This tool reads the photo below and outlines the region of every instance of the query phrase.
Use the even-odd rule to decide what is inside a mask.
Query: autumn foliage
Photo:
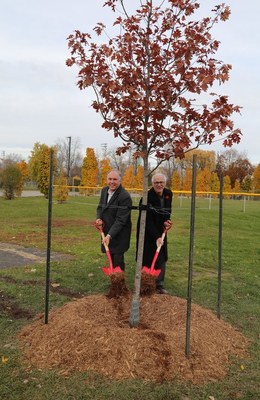
[[[82,186],[96,187],[98,178],[98,162],[96,158],[95,153],[93,148],[87,148],[86,151],[86,155],[83,160],[82,171],[81,169],[82,174],[82,178],[81,183]],[[87,193],[89,192],[81,189],[81,192]]]
[[[50,156],[52,148],[43,143],[36,142],[30,156],[28,166],[30,174],[31,179],[36,182],[38,188],[43,195],[48,199],[49,192],[49,187],[50,165]],[[54,174],[57,165],[56,150],[54,149],[53,166],[53,172]]]
[[[92,40],[92,35],[77,30],[67,38],[71,56],[66,62],[68,66],[77,66],[79,70],[77,84],[80,89],[92,87],[95,97],[91,107],[103,117],[102,127],[122,139],[123,145],[117,150],[120,155],[134,145],[135,150],[133,157],[143,159],[143,205],[147,205],[148,177],[148,159],[153,155],[157,161],[157,166],[163,161],[175,156],[182,158],[186,152],[203,144],[210,144],[220,135],[224,146],[230,146],[234,143],[239,143],[241,134],[240,130],[235,128],[231,118],[233,113],[240,113],[240,107],[229,102],[228,96],[214,92],[213,83],[222,84],[228,80],[231,66],[215,58],[220,43],[212,37],[210,31],[217,22],[228,20],[231,10],[223,4],[216,6],[212,11],[212,16],[198,19],[195,14],[200,4],[192,0],[151,0],[130,2],[140,6],[133,14],[129,13],[124,0],[107,0],[104,4],[117,14],[112,28],[118,31],[114,37],[106,29],[105,23],[99,22],[94,28],[96,35],[104,37],[106,41]],[[141,270],[146,213],[144,209],[141,214],[135,285],[135,296],[129,325],[136,326],[134,304],[138,304]]]
[[[192,147],[196,147],[203,143],[211,144],[217,136],[223,137],[223,146],[229,146],[240,141],[241,131],[235,128],[231,117],[233,113],[240,112],[240,107],[230,103],[227,96],[210,91],[214,83],[222,84],[229,79],[230,65],[217,60],[216,56],[220,43],[212,37],[210,31],[214,24],[229,19],[230,9],[223,4],[216,6],[212,11],[212,16],[196,20],[196,12],[200,4],[190,0],[170,0],[166,2],[148,1],[143,2],[133,15],[129,14],[123,0],[111,0],[104,3],[115,12],[121,4],[122,11],[114,21],[114,29],[118,27],[118,34],[111,38],[102,21],[93,28],[98,37],[104,34],[107,40],[103,43],[93,41],[91,35],[77,30],[67,38],[71,56],[67,61],[68,66],[76,65],[79,69],[78,84],[80,90],[92,86],[96,97],[91,106],[103,117],[103,128],[113,132],[115,137],[121,137],[124,143],[119,152],[125,151],[133,143],[136,147],[136,152],[144,158],[154,153],[158,159],[167,159],[173,155],[181,156]],[[202,93],[207,93],[208,100],[203,102],[199,98]]]
[[[254,190],[256,193],[260,193],[260,163],[256,168],[253,174],[253,186]]]

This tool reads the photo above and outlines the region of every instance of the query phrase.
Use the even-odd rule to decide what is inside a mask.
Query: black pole
[[[220,170],[219,179],[220,183],[219,202],[219,224],[218,245],[218,292],[217,311],[217,315],[220,320],[221,310],[221,292],[222,272],[222,229],[223,223],[222,225],[223,217],[223,175],[221,171]]]
[[[185,353],[186,357],[189,357],[190,351],[190,338],[191,316],[191,312],[192,290],[192,276],[193,258],[194,238],[195,216],[196,191],[196,171],[197,167],[196,162],[196,155],[193,155],[192,183],[191,211],[190,222],[190,235],[189,258],[188,281],[187,302],[186,325],[186,332]]]
[[[70,184],[69,180],[70,176],[70,166],[71,150],[71,136],[67,137],[68,140],[69,138],[68,151],[68,158],[67,173],[67,184]]]
[[[50,152],[50,161],[49,178],[48,199],[48,224],[47,243],[47,247],[46,268],[46,277],[45,298],[45,324],[48,324],[49,299],[50,275],[50,266],[51,244],[51,231],[52,209],[52,189],[53,167],[53,149],[51,149]]]

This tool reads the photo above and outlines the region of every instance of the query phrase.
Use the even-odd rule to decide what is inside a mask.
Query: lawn
[[[260,303],[259,299],[260,231],[260,202],[251,200],[246,202],[225,199],[223,203],[221,318],[230,323],[251,341],[249,358],[238,361],[234,360],[227,375],[223,380],[198,386],[174,380],[159,384],[130,379],[126,381],[109,380],[95,373],[76,373],[65,377],[56,370],[36,369],[22,363],[16,336],[23,326],[32,323],[32,316],[44,312],[45,300],[45,263],[0,269],[0,354],[2,358],[0,369],[0,399],[13,400],[42,399],[111,400],[159,400],[240,399],[247,400],[260,398],[259,379],[259,331]],[[50,309],[55,309],[76,298],[85,295],[106,293],[110,281],[102,272],[100,267],[108,265],[104,255],[100,253],[100,236],[94,226],[97,197],[71,197],[62,205],[53,200],[52,217],[52,250],[67,255],[63,261],[51,261],[51,286],[49,302]],[[196,204],[193,270],[192,301],[216,313],[218,293],[218,226],[219,220],[218,199],[209,200],[198,198]],[[11,201],[0,199],[0,242],[45,249],[47,244],[47,229],[48,201],[42,197],[20,198]],[[183,298],[187,297],[189,254],[190,226],[190,198],[175,198],[173,205],[173,228],[168,232],[169,248],[169,260],[167,266],[166,286],[171,295]],[[135,239],[137,211],[133,209],[132,216],[133,225],[131,246],[126,255],[126,279],[129,287],[133,288],[135,265]],[[138,204],[138,198],[133,198],[134,204]]]

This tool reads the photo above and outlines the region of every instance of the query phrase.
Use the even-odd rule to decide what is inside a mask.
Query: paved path
[[[0,243],[0,269],[6,268],[23,266],[35,264],[40,263],[46,263],[46,250],[41,250],[33,248],[27,248],[22,246],[6,243]],[[72,256],[67,256],[63,254],[55,253],[51,253],[51,261],[54,260],[56,261],[64,259]]]
[[[43,196],[43,195],[40,191],[36,190],[24,190],[21,195],[21,197],[28,197]],[[3,191],[1,189],[0,191],[0,197],[4,196],[3,195]]]

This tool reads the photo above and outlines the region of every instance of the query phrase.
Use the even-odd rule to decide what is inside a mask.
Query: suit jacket
[[[172,190],[165,188],[163,192],[164,204],[163,208],[162,208],[159,196],[158,196],[152,187],[148,192],[148,196],[147,203],[148,205],[146,219],[145,236],[144,243],[143,262],[143,266],[150,267],[157,247],[156,245],[156,241],[162,234],[164,230],[164,221],[171,219]],[[164,244],[161,248],[155,267],[159,268],[161,263],[167,261],[168,257],[167,240],[167,234],[164,240]],[[138,250],[138,241],[140,226],[140,212],[139,215],[137,225],[137,252]],[[140,202],[142,204],[142,198]]]
[[[132,200],[130,194],[120,185],[116,190],[108,203],[106,203],[107,199],[107,194],[109,187],[107,186],[102,189],[99,203],[97,209],[97,218],[103,219],[104,225],[104,233],[110,235],[112,239],[110,240],[109,249],[112,254],[118,254],[126,252],[130,246],[131,228],[131,212]],[[105,247],[101,245],[102,252],[105,252]]]

